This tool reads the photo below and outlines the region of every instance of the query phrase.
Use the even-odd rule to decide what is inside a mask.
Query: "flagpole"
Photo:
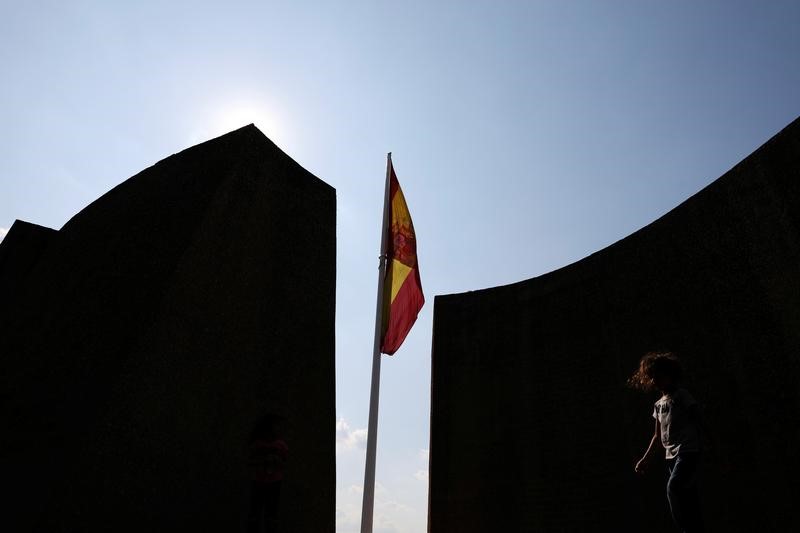
[[[391,166],[391,151],[387,155],[387,161],[383,216],[382,223],[377,297],[372,372],[367,443],[362,509],[361,533],[372,533],[373,520],[376,455],[378,412],[380,380],[382,319],[384,286],[387,258],[387,239],[389,219],[389,201]]]

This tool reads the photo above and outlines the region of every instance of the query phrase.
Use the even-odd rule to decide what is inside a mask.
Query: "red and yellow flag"
[[[382,321],[381,352],[390,355],[394,354],[400,346],[413,325],[424,302],[417,259],[415,231],[407,205],[390,160],[389,161],[390,184],[389,199],[389,219],[387,241],[387,268],[384,283]]]

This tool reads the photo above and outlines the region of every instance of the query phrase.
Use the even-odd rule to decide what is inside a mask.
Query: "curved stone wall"
[[[796,528],[796,497],[800,492],[800,385],[800,119],[788,127],[715,182],[654,223],[598,253],[552,273],[512,285],[436,298],[434,316],[430,469],[430,531],[576,531],[672,532],[664,494],[665,473],[661,463],[644,479],[633,474],[633,464],[645,448],[653,429],[651,397],[625,389],[625,383],[644,351],[667,348],[679,353],[688,369],[688,387],[703,405],[709,429],[720,444],[705,454],[702,494],[709,531],[788,531]]]

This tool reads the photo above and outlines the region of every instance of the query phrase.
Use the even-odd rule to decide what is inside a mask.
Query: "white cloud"
[[[420,462],[424,464],[426,468],[418,470],[414,475],[417,480],[427,482],[429,478],[428,470],[429,456],[429,449],[420,449],[418,453],[418,458]]]
[[[0,227],[0,243],[8,232],[9,230],[9,228]]]
[[[393,513],[399,513],[397,512],[408,513],[414,513],[415,509],[407,505],[402,503],[395,500],[388,500],[384,501],[379,501],[376,506],[385,511],[389,511]]]
[[[394,496],[383,484],[376,482],[373,521],[373,532],[378,533],[414,533],[421,530],[420,517],[416,509],[398,500]],[[357,533],[360,529],[363,487],[359,485],[352,485],[345,490],[337,490],[336,527],[337,533]]]
[[[387,520],[382,516],[374,517],[373,529],[374,533],[400,533],[400,530],[391,522]]]
[[[356,505],[355,503],[343,503],[339,501],[342,498],[337,498],[336,515],[336,533],[358,533],[360,530],[360,505]]]
[[[336,453],[355,449],[362,450],[366,449],[367,433],[367,428],[357,429],[352,429],[344,418],[340,418],[336,424]]]

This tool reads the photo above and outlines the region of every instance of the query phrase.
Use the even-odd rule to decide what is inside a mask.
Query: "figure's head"
[[[283,425],[285,418],[280,415],[272,413],[269,413],[262,416],[258,419],[254,428],[251,434],[251,440],[266,439],[273,439],[280,438],[284,431]]]
[[[645,391],[657,390],[664,391],[669,391],[675,388],[682,378],[683,372],[682,365],[676,356],[672,352],[650,352],[644,355],[640,360],[638,370],[628,379],[628,385],[633,388]]]

